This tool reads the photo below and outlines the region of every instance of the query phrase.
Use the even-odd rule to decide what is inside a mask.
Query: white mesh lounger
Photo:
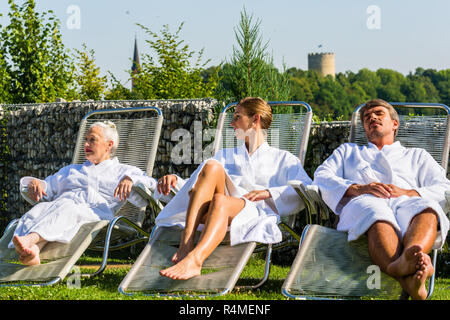
[[[402,292],[400,285],[390,277],[382,273],[379,285],[372,276],[377,272],[373,269],[373,263],[368,253],[367,238],[362,237],[356,241],[348,242],[346,233],[328,227],[317,225],[308,225],[304,229],[296,258],[281,290],[285,296],[298,299],[311,299],[333,297],[351,297],[372,296],[382,298],[407,298],[406,293]],[[449,149],[449,138],[450,108],[441,104],[409,103],[391,103],[399,113],[400,123],[397,139],[406,147],[419,147],[425,149],[447,170]],[[316,186],[310,186],[306,188],[293,182],[292,184],[299,193],[305,193],[314,203],[312,209],[319,213],[330,212],[330,216],[334,215],[322,200]],[[349,141],[362,145],[368,143],[360,121],[358,112],[362,105],[355,110],[353,114]],[[432,295],[434,286],[434,273],[428,283],[428,298]],[[436,273],[436,264],[437,250],[433,250],[433,264]],[[450,199],[447,194],[447,204]]]
[[[242,271],[258,244],[254,242],[246,243],[234,246],[229,245],[229,235],[204,263],[201,275],[187,280],[174,280],[160,276],[159,271],[173,264],[170,259],[176,251],[179,244],[181,228],[154,228],[149,242],[119,287],[119,292],[129,295],[139,292],[152,295],[174,295],[191,293],[197,295],[206,294],[221,295],[230,292],[234,287]],[[299,157],[302,163],[304,162],[312,115],[311,107],[303,102],[270,102],[274,110],[274,119],[268,133],[268,143],[277,146],[281,149],[287,150]],[[232,103],[224,108],[219,117],[214,145],[214,152],[223,147],[233,147],[237,145],[234,132],[229,125],[232,118],[232,110],[238,103]],[[256,288],[263,284],[268,278],[270,269],[270,260],[272,245],[267,245],[265,272],[263,279],[257,284],[249,288]],[[281,224],[290,230],[295,217],[291,217]],[[276,108],[283,110],[288,113],[276,113]]]
[[[70,243],[66,244],[55,242],[48,243],[42,250],[40,255],[42,264],[34,266],[25,266],[18,263],[18,258],[14,249],[8,249],[8,245],[14,232],[18,220],[11,221],[0,240],[0,286],[19,285],[51,285],[63,280],[86,249],[103,250],[103,260],[98,270],[85,276],[97,275],[105,269],[109,250],[114,250],[135,244],[142,241],[147,241],[149,236],[141,227],[145,216],[145,208],[137,208],[127,201],[116,214],[115,218],[111,221],[104,220],[83,225]],[[151,176],[155,159],[163,118],[160,108],[150,107],[123,108],[93,111],[87,114],[81,122],[72,163],[81,163],[85,162],[84,153],[84,144],[85,134],[91,123],[98,121],[110,120],[115,123],[119,134],[120,143],[115,155],[123,163],[136,166]],[[21,193],[28,202],[33,203],[26,195],[25,189]]]

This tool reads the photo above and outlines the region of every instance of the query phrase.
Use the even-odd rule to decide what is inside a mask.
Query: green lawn
[[[85,278],[81,279],[80,288],[69,288],[66,281],[56,285],[48,287],[4,287],[0,288],[0,300],[127,300],[131,299],[144,300],[167,299],[181,299],[179,298],[155,297],[141,295],[129,296],[123,295],[118,292],[118,286],[129,270],[129,264],[133,262],[128,259],[116,259],[111,263],[123,263],[123,266],[113,268],[109,268],[102,274],[93,278]],[[270,279],[261,287],[255,290],[235,291],[229,294],[222,296],[207,299],[246,300],[287,300],[287,298],[281,294],[281,287],[285,278],[290,268],[272,265]],[[241,276],[246,282],[255,280],[262,275],[264,261],[258,257],[254,257],[250,261]],[[434,294],[432,300],[450,300],[450,279],[446,278],[437,278]],[[94,263],[99,259],[85,256],[80,260],[83,265]],[[93,271],[82,267],[81,272]],[[237,284],[243,284],[241,279]]]

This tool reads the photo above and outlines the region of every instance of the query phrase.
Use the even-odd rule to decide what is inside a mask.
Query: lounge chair
[[[152,233],[150,240],[128,273],[119,286],[119,292],[128,295],[132,295],[138,292],[151,295],[182,295],[188,291],[197,296],[204,294],[211,295],[222,295],[232,291],[244,267],[258,245],[254,242],[240,244],[235,246],[230,246],[228,233],[219,247],[208,257],[203,266],[201,275],[187,280],[173,280],[159,275],[159,270],[172,265],[170,259],[176,251],[179,244],[181,228],[155,227]],[[274,119],[268,133],[268,143],[289,151],[299,157],[302,163],[304,162],[308,140],[312,115],[311,107],[303,102],[268,102],[274,109]],[[234,147],[236,143],[235,134],[229,125],[232,118],[232,110],[238,103],[233,103],[226,106],[220,114],[213,146],[213,153],[224,147]],[[269,276],[272,245],[267,245],[266,261],[263,279],[256,284],[245,288],[255,288],[261,286]],[[294,217],[290,217],[280,225],[290,231],[289,235],[296,235],[292,230]],[[277,109],[284,110],[285,114],[277,113]],[[200,234],[197,230],[197,239]]]
[[[377,271],[374,267],[368,252],[367,240],[365,236],[355,241],[348,242],[346,233],[333,229],[337,222],[320,225],[307,225],[303,231],[298,252],[287,277],[282,287],[282,293],[289,298],[302,299],[319,299],[333,297],[351,297],[372,296],[380,298],[407,298],[406,294],[395,280],[381,272],[380,277],[380,283],[376,282]],[[449,152],[450,130],[450,108],[441,104],[409,103],[392,103],[400,115],[400,127],[396,138],[406,147],[419,147],[425,149],[447,170]],[[330,217],[336,217],[321,199],[317,186],[308,186],[307,188],[292,181],[292,186],[300,193],[304,194],[313,203],[309,205],[315,213]],[[354,111],[352,118],[349,141],[362,145],[368,143],[360,121],[358,112],[362,105]],[[432,295],[434,286],[434,273],[428,283],[428,298]],[[433,250],[432,257],[435,273],[436,267],[437,250]],[[443,210],[449,211],[450,195],[450,189],[447,195],[447,207]]]
[[[18,263],[18,258],[14,249],[8,249],[8,245],[14,232],[18,219],[14,220],[9,224],[0,240],[0,286],[21,285],[51,285],[62,281],[71,271],[74,265],[86,249],[99,250],[103,251],[103,259],[98,270],[82,276],[92,276],[100,274],[106,267],[109,250],[116,250],[148,240],[149,234],[142,229],[146,208],[138,208],[127,201],[116,213],[114,219],[110,221],[104,220],[83,225],[70,243],[66,244],[55,242],[49,242],[42,250],[40,256],[42,264],[34,266],[25,266]],[[72,163],[81,163],[85,161],[83,149],[86,131],[93,122],[101,120],[110,120],[115,123],[119,134],[119,145],[116,155],[121,163],[137,166],[151,176],[155,159],[163,118],[161,110],[155,107],[145,107],[99,110],[88,113],[82,120],[80,125]],[[20,190],[26,200],[33,204],[32,200],[27,197],[26,190]]]

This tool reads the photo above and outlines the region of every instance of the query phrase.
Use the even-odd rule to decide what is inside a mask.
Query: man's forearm
[[[410,190],[404,190],[404,195],[406,195],[410,197],[419,196],[420,198],[420,194],[417,191],[413,189],[408,189]]]
[[[357,184],[353,184],[349,186],[345,193],[343,197],[346,198],[351,198],[356,197],[362,194],[363,194],[362,189],[363,185]]]

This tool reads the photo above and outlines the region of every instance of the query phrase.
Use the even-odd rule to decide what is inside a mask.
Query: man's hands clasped
[[[366,185],[356,184],[351,185],[347,190],[345,196],[348,197],[356,197],[363,194],[371,194],[379,198],[384,198],[386,199],[399,197],[405,195],[410,197],[415,196],[421,196],[414,190],[410,190],[401,188],[392,184],[387,184],[376,182],[371,183]]]

